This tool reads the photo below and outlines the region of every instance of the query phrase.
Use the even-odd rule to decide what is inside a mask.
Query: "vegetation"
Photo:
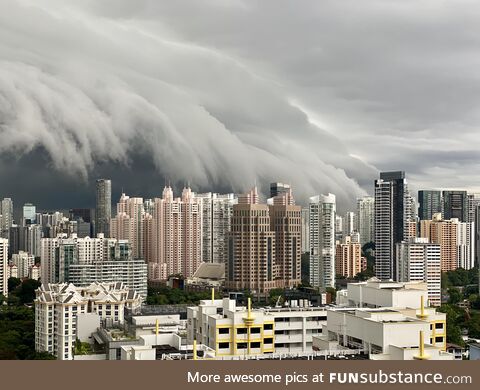
[[[25,305],[32,305],[35,295],[34,291],[41,284],[37,281],[33,280],[28,280],[22,281],[16,278],[9,278],[8,285],[9,294],[7,298],[0,294],[0,360],[51,360],[56,358],[48,353],[39,353],[35,352],[35,341],[34,332],[35,328],[34,319],[34,309]],[[5,301],[8,305],[2,305]]]
[[[479,270],[478,267],[476,267],[469,270],[466,270],[462,268],[459,268],[453,271],[449,271],[442,274],[442,288],[447,289],[451,287],[458,287],[478,286]],[[476,289],[478,292],[478,287]]]
[[[77,355],[88,355],[94,353],[90,344],[85,342],[82,342],[78,339],[76,339],[75,343],[74,354]]]
[[[200,300],[202,300],[211,298],[211,291],[199,292],[192,292],[186,291],[179,289],[167,287],[149,287],[148,290],[146,302],[149,305],[157,305],[180,304],[198,304]]]

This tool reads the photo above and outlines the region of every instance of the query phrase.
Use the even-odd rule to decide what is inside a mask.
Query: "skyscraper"
[[[108,235],[110,234],[111,206],[111,180],[105,179],[98,179],[96,182],[96,200],[95,223],[95,230],[96,234],[101,233]]]
[[[8,265],[8,240],[4,238],[0,238],[0,293],[6,297],[8,293],[7,267]]]
[[[233,193],[228,194],[208,193],[202,194],[195,194],[195,198],[201,201],[202,219],[202,258],[204,262],[221,263],[225,264],[227,259],[228,247],[228,240],[227,236],[230,229],[230,222],[233,212],[233,205],[237,203],[237,199]]]
[[[433,190],[418,190],[419,214],[419,220],[431,220],[434,214],[441,213],[442,211],[442,200],[441,191]]]
[[[467,191],[443,191],[443,220],[449,220],[455,218],[462,222],[468,222],[468,212],[469,214]]]
[[[7,238],[9,237],[9,229],[13,224],[13,201],[9,198],[4,198],[0,203],[0,237]]]
[[[309,207],[303,207],[302,210],[302,236],[301,234],[302,240],[302,253],[309,252],[310,248],[309,237]]]
[[[271,183],[270,186],[270,198],[276,197],[277,196],[288,192],[291,188],[290,184],[288,184],[276,182],[277,183]]]
[[[310,284],[315,287],[321,287],[323,288],[335,286],[335,229],[336,199],[334,194],[313,196],[309,200],[309,214],[310,258]]]
[[[356,276],[362,269],[361,247],[360,243],[355,241],[352,236],[348,235],[343,238],[342,242],[338,242],[336,245],[336,253],[335,260],[336,270],[336,274],[343,276],[347,278],[352,278]],[[358,239],[358,232],[356,235]]]
[[[275,287],[275,234],[271,227],[268,204],[259,204],[256,186],[249,193],[239,196],[239,203],[233,206],[233,214],[231,222],[231,230],[229,234],[228,261],[226,268],[226,284],[227,288],[239,290],[247,289],[260,293],[265,293]]]
[[[440,306],[441,302],[441,244],[432,243],[426,238],[416,238],[412,237],[407,240],[397,244],[397,273],[399,282],[421,281],[427,283],[429,304],[433,306]]]
[[[408,185],[403,171],[396,171],[394,172],[380,172],[380,179],[375,180],[375,199],[374,212],[376,256],[375,265],[375,272],[377,277],[383,280],[396,279],[396,244],[407,238],[410,234],[410,223],[413,219],[412,212],[412,204],[411,197],[408,191]]]
[[[292,194],[292,190],[289,188],[287,192],[280,194],[273,198],[273,205],[269,205],[269,212],[271,228],[274,232],[275,236],[275,276],[277,288],[289,288],[296,287],[301,281],[301,213],[302,211],[301,206],[296,205]]]
[[[155,198],[155,209],[153,217],[153,247],[154,261],[149,263],[149,278],[153,280],[165,280],[171,275],[180,274],[187,278],[193,275],[202,262],[202,218],[201,201],[195,198],[195,194],[188,188],[183,189],[181,198],[174,198],[172,187],[166,186],[163,192],[163,198]]]
[[[22,213],[23,226],[36,223],[36,206],[30,203],[26,203],[23,207],[23,215]]]
[[[357,199],[357,226],[356,230],[360,235],[360,241],[361,245],[371,242],[375,242],[374,231],[374,197],[367,196],[365,197]]]

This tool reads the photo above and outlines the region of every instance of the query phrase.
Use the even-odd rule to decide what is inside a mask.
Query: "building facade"
[[[337,277],[342,276],[348,278],[352,278],[362,271],[362,267],[361,244],[355,239],[359,237],[354,235],[352,236],[349,235],[344,237],[342,241],[336,243],[336,254],[335,258],[336,272]]]
[[[357,199],[357,220],[356,229],[360,236],[360,241],[361,245],[365,245],[367,243],[375,241],[374,230],[374,207],[375,201],[374,197],[367,196],[365,197]]]
[[[335,228],[336,200],[333,194],[313,196],[309,200],[309,230],[310,252],[310,284],[315,287],[319,287],[323,288],[335,286]]]
[[[8,280],[7,276],[8,272],[7,268],[8,266],[8,240],[4,238],[0,238],[0,294],[2,294],[6,297],[8,294]]]
[[[95,230],[96,234],[101,233],[106,235],[110,234],[111,207],[112,202],[111,195],[111,180],[105,179],[98,179],[96,182],[96,198],[95,221]]]

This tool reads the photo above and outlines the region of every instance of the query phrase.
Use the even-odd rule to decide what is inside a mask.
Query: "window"
[[[444,339],[443,341],[443,337],[436,337],[435,340],[436,343],[443,343]]]
[[[262,330],[258,327],[254,327],[256,328],[251,328],[251,334],[259,334],[261,331]]]
[[[260,342],[252,342],[251,344],[251,348],[260,348]]]
[[[443,323],[436,323],[435,325],[435,329],[443,329]]]
[[[272,344],[273,342],[273,338],[265,338],[264,340],[264,344]]]
[[[222,342],[220,343],[219,344],[219,349],[228,349],[230,346],[231,345],[227,342]]]
[[[264,324],[264,330],[273,330],[273,324]]]
[[[238,343],[237,345],[237,349],[246,349],[247,347],[247,343]]]
[[[229,334],[229,328],[219,328],[219,334]]]
[[[243,334],[247,334],[247,329],[245,328],[239,328],[238,327],[237,332],[238,335]]]

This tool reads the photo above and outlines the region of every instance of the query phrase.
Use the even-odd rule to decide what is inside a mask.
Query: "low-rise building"
[[[321,333],[322,326],[326,321],[326,309],[322,307],[299,307],[250,309],[250,307],[237,306],[235,300],[226,298],[222,300],[202,300],[198,306],[188,308],[187,315],[187,340],[189,344],[195,341],[214,350],[218,358],[234,358],[277,353],[294,354],[312,352],[312,336]]]

